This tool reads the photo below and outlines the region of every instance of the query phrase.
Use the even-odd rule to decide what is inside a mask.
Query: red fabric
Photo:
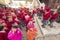
[[[32,14],[35,14],[37,12],[34,10],[33,9]]]
[[[13,20],[12,22],[8,22],[7,25],[7,29],[8,27],[7,31],[6,29],[7,35],[8,33],[11,29],[12,25],[14,22]]]
[[[43,20],[48,20],[49,19],[51,15],[50,16],[50,12],[46,13],[48,14],[43,14]]]
[[[9,16],[13,16],[11,14],[7,13],[6,16],[8,17]]]
[[[18,17],[22,19],[23,20],[24,20],[24,16],[22,12],[18,14]]]
[[[17,19],[17,16],[13,15],[12,14],[13,21],[16,17]]]
[[[15,13],[18,13],[18,10],[14,10]]]
[[[25,10],[23,10],[27,13],[29,13],[29,8],[25,8]]]
[[[52,19],[56,20],[58,17],[58,13],[52,15]]]
[[[38,13],[39,12],[44,13],[43,8],[37,8]]]
[[[0,19],[3,19],[1,18],[5,15],[1,13],[0,15]]]
[[[20,24],[20,22],[16,20],[13,21],[16,22],[18,24]]]
[[[33,15],[30,15],[30,18],[33,18]]]
[[[0,8],[0,11],[1,13],[4,12],[4,9]]]
[[[1,33],[0,34],[0,40],[4,40],[3,35],[5,34]]]
[[[35,9],[38,11],[41,9],[39,8]]]
[[[5,23],[5,20],[1,19],[0,18],[0,22]]]
[[[4,14],[7,16],[9,16],[9,13]]]
[[[33,16],[36,12],[34,9],[31,13],[30,17],[32,18]]]
[[[46,6],[45,5],[45,10],[48,11],[50,11],[50,7]]]
[[[44,13],[43,9],[38,10],[42,13]]]
[[[7,22],[7,28],[10,29],[11,28],[13,23],[15,22],[13,21],[9,22]]]
[[[0,32],[0,40],[8,40],[7,36],[5,32],[1,33],[3,32]]]
[[[10,12],[11,8],[7,7],[6,10],[6,12]]]

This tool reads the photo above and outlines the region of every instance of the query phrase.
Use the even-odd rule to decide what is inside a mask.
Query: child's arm
[[[23,35],[23,31],[22,33],[21,29],[18,28],[18,34],[19,32],[22,36]]]
[[[12,39],[13,37],[13,35],[11,31],[8,33],[8,39]]]
[[[23,34],[23,33],[19,28],[18,31],[18,39],[21,40],[22,40]]]

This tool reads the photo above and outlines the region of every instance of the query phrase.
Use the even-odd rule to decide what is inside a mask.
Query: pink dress
[[[34,24],[33,21],[29,21],[29,22],[27,25],[28,30],[30,28],[34,28]]]
[[[8,39],[11,40],[22,40],[22,31],[18,28],[16,32],[15,32],[13,35],[11,30],[8,34]]]

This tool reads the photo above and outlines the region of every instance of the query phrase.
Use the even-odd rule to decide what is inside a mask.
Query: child
[[[30,17],[34,19],[34,15],[36,14],[36,9],[32,10],[32,11],[30,15]]]
[[[9,30],[11,29],[12,25],[14,22],[12,17],[10,16],[9,16],[6,23]]]
[[[0,26],[0,40],[8,40],[6,33],[4,29],[4,27],[1,23]]]
[[[45,9],[45,13],[43,13],[43,23],[42,27],[45,28],[45,27],[48,23],[49,20],[51,16],[50,11],[50,9]]]
[[[37,8],[37,15],[41,20],[42,14],[43,12],[44,14],[44,10],[42,6],[41,8]]]
[[[11,40],[22,40],[22,32],[18,27],[17,25],[14,25],[8,34],[8,39]]]
[[[32,28],[34,28],[34,23],[31,19],[31,21],[29,21],[27,25],[27,29]]]
[[[17,16],[19,19],[24,20],[24,17],[23,12],[20,12]]]
[[[30,17],[27,13],[25,16],[25,24],[27,25],[30,20],[32,19]]]
[[[58,19],[58,13],[56,9],[51,15],[50,23],[50,27],[53,27],[53,22],[56,21],[57,17]]]
[[[37,32],[36,28],[30,28],[27,33],[28,35],[28,40],[34,40],[37,35],[37,33],[35,32]]]

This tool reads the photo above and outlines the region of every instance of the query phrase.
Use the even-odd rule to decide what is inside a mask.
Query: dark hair
[[[17,25],[13,24],[12,27],[13,28],[18,28],[19,25]]]
[[[2,31],[3,30],[3,26],[1,24],[0,26],[0,31]]]
[[[12,28],[18,28],[18,26],[12,26]]]

